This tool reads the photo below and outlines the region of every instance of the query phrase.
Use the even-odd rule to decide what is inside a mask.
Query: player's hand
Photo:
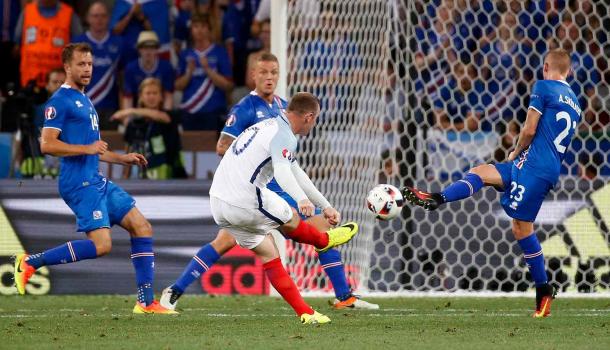
[[[509,161],[513,161],[518,155],[515,150],[514,150],[509,153],[508,158]]]
[[[122,160],[124,164],[129,165],[146,166],[148,163],[146,159],[142,154],[136,153],[129,153],[122,156]]]
[[[108,144],[102,140],[98,140],[93,143],[89,145],[88,144],[87,154],[92,155],[97,155],[95,154],[103,155],[108,149]]]
[[[323,210],[323,214],[325,218],[332,226],[336,225],[340,222],[341,216],[340,218],[340,214],[335,208],[331,207],[328,207]]]
[[[298,203],[299,213],[305,216],[310,217],[314,214],[315,210],[315,207],[312,202],[308,199],[303,199],[305,200],[302,200]]]

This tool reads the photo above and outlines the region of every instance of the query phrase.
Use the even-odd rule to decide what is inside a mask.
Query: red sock
[[[308,244],[312,245],[319,249],[325,248],[328,244],[328,235],[326,232],[322,232],[312,225],[302,220],[300,220],[299,224],[296,229],[288,233],[284,232],[288,237],[297,242]]]
[[[305,313],[310,314],[314,313],[313,309],[305,303],[296,286],[282,265],[280,258],[277,258],[264,264],[263,263],[263,268],[272,286],[276,289],[286,302],[290,304],[290,305],[299,316]]]

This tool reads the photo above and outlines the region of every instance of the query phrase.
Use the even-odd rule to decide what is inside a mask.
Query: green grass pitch
[[[333,324],[318,326],[304,326],[281,299],[268,297],[229,297],[185,296],[179,302],[180,315],[131,315],[134,296],[1,296],[0,301],[0,349],[247,349],[286,349],[301,348],[327,350],[350,349],[569,349],[610,349],[610,299],[557,299],[553,305],[553,315],[546,319],[531,319],[532,300],[528,298],[395,298],[371,299],[381,305],[381,309],[372,311],[332,311],[324,298],[307,299],[314,308],[330,316]]]

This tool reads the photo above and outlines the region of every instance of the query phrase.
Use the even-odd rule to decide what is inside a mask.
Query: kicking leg
[[[208,271],[215,262],[225,253],[234,247],[237,244],[234,238],[226,229],[221,229],[213,241],[205,245],[195,254],[178,279],[170,286],[164,289],[160,301],[161,305],[172,310],[175,309],[178,300],[190,284],[191,284],[203,274]]]
[[[539,318],[550,316],[551,301],[555,298],[556,290],[548,282],[545,266],[544,258],[541,246],[533,228],[533,223],[519,220],[514,218],[512,230],[515,237],[524,254],[525,261],[536,286],[536,310],[532,317]]]
[[[313,225],[302,220],[293,208],[293,214],[291,219],[286,223],[280,226],[281,231],[288,237],[298,242],[313,245],[318,252],[324,252],[332,248],[349,242],[358,231],[358,224],[351,222],[347,223],[336,228],[331,229],[325,232],[321,231]]]
[[[503,183],[501,175],[495,166],[490,164],[485,164],[472,168],[464,177],[464,178],[453,183],[439,193],[431,193],[422,191],[408,186],[401,189],[404,198],[414,205],[420,206],[427,210],[434,210],[444,203],[455,201],[467,198],[473,195],[485,186],[493,186],[499,188],[503,188]]]

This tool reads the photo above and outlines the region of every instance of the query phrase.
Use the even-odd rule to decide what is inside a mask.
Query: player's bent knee
[[[111,240],[107,239],[109,240],[105,240],[95,241],[94,239],[94,243],[96,248],[96,253],[98,257],[106,255],[110,252],[112,248],[112,244]]]
[[[222,255],[238,244],[235,239],[230,233],[223,229],[221,229],[218,233],[215,239],[210,243],[212,247],[216,250],[218,254]]]
[[[152,226],[148,220],[144,219],[140,220],[139,220],[130,227],[129,231],[131,236],[134,237],[150,237],[153,235],[153,231]]]
[[[513,223],[512,230],[514,235],[517,240],[520,240],[525,238],[529,236],[534,233],[533,227],[533,223],[519,220],[517,219],[513,219]]]

